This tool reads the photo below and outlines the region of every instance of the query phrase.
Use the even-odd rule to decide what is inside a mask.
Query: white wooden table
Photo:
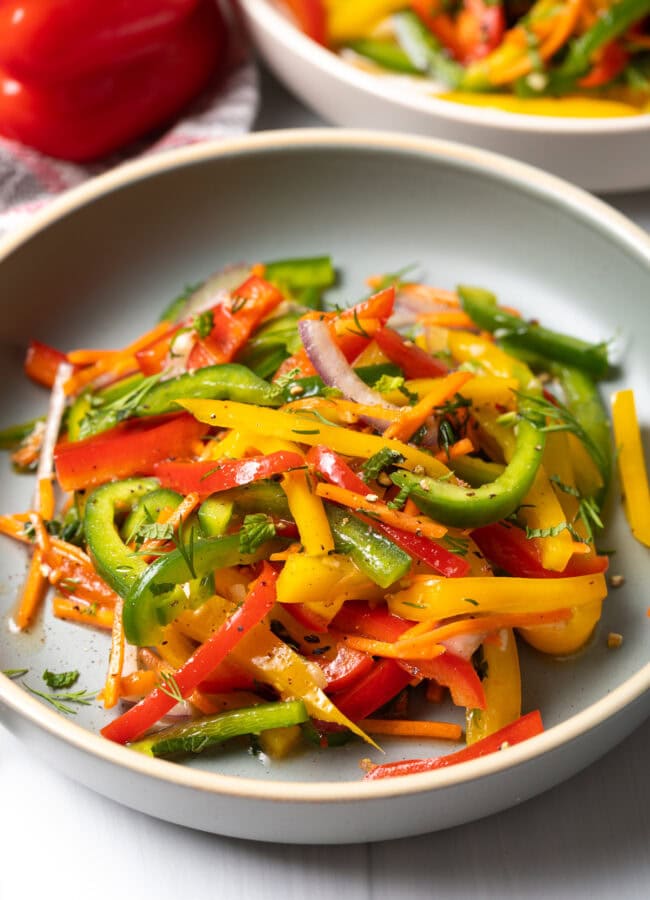
[[[86,894],[94,900],[115,900],[122,897],[162,900],[198,900],[203,897],[299,900],[382,900],[432,898],[482,900],[486,898],[568,898],[572,900],[647,900],[650,896],[650,779],[649,772],[650,720],[618,748],[572,780],[519,807],[481,821],[444,832],[390,843],[331,848],[266,845],[207,835],[157,821],[106,800],[56,774],[0,727],[0,831],[1,835],[0,900],[44,897],[48,900],[76,900]],[[322,124],[266,76],[258,129]],[[650,195],[650,191],[614,198],[614,205],[650,231]]]

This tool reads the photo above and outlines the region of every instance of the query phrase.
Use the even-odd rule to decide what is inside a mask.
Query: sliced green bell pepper
[[[347,553],[363,573],[382,588],[386,588],[407,574],[412,562],[411,556],[386,537],[378,532],[349,512],[332,504],[325,504],[326,511],[337,552]]]

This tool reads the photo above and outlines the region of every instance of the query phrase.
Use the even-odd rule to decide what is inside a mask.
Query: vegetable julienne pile
[[[575,117],[624,116],[650,111],[650,0],[454,0],[363,0],[351,3],[340,0],[282,0],[304,32],[318,42],[342,54],[345,59],[370,71],[429,80],[430,89],[443,99],[474,105],[499,107],[507,112]]]
[[[461,727],[409,714],[410,699],[438,703],[448,688],[453,703],[466,709],[466,749],[438,758],[368,767],[367,779],[425,770],[484,755],[541,732],[540,711],[521,714],[521,684],[516,635],[548,654],[570,654],[587,642],[601,615],[607,560],[593,546],[611,471],[609,426],[595,384],[608,370],[606,349],[526,322],[483,289],[460,287],[457,294],[404,280],[404,274],[371,279],[373,295],[347,310],[321,311],[322,292],[336,280],[329,257],[234,267],[183,293],[153,329],[120,351],[78,350],[65,354],[33,341],[25,360],[28,375],[52,388],[48,418],[3,432],[2,445],[19,444],[13,459],[22,468],[38,467],[35,506],[24,514],[0,516],[0,532],[31,546],[31,563],[14,622],[20,630],[30,627],[51,584],[54,616],[111,632],[103,705],[132,704],[101,731],[105,737],[156,757],[196,753],[233,737],[251,734],[269,756],[286,756],[306,740],[333,746],[355,735],[373,744],[372,734],[461,739]],[[647,503],[629,508],[636,537],[650,541]],[[617,426],[634,434],[633,414],[623,402]],[[179,723],[156,730],[168,714],[184,716]],[[54,484],[66,495],[58,512]],[[638,486],[639,464],[634,456],[631,470]]]

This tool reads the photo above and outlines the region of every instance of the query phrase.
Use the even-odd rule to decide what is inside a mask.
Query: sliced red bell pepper
[[[371,670],[374,664],[372,657],[365,653],[348,647],[345,642],[341,641],[337,644],[336,656],[329,661],[321,663],[319,657],[312,660],[320,665],[327,680],[327,692],[333,692],[343,691],[350,688]]]
[[[413,677],[434,679],[443,686],[448,688],[454,704],[468,708],[484,709],[486,704],[484,691],[480,680],[471,662],[449,651],[431,660],[399,660],[398,664]],[[414,624],[390,613],[386,607],[370,607],[366,602],[345,603],[331,624],[333,628],[342,632],[356,634],[382,641],[394,642]]]
[[[59,365],[67,359],[65,354],[50,346],[35,340],[31,340],[28,346],[24,362],[24,371],[32,380],[48,388],[53,386]]]
[[[366,775],[364,780],[374,780],[435,770],[482,757],[522,742],[543,732],[544,728],[539,710],[536,710],[525,715],[489,736],[457,752],[436,758],[399,761],[376,766]]]
[[[348,362],[353,362],[368,345],[373,335],[384,326],[392,314],[395,298],[395,289],[391,287],[373,294],[369,299],[329,317],[333,337]],[[296,369],[299,373],[298,377],[305,377],[317,374],[305,351],[302,347],[298,352],[283,362],[274,375],[274,380]]]
[[[486,558],[493,564],[504,570],[513,577],[536,578],[560,578],[588,574],[604,573],[608,567],[608,558],[591,553],[587,555],[582,554],[572,556],[563,572],[551,571],[543,567],[534,542],[528,539],[524,531],[519,528],[501,523],[497,523],[472,530],[472,538]]]
[[[596,60],[589,73],[578,81],[578,85],[583,88],[592,88],[601,86],[611,81],[624,70],[631,56],[618,41],[614,40],[606,44],[598,54]]]
[[[380,348],[390,360],[401,368],[406,378],[422,378],[437,377],[447,374],[448,370],[446,366],[442,361],[431,356],[413,343],[406,340],[397,332],[390,328],[384,327],[373,335],[374,339]]]
[[[151,472],[159,479],[162,486],[184,494],[195,492],[204,497],[217,492],[258,481],[289,470],[304,467],[304,460],[299,454],[287,451],[279,451],[263,456],[257,456],[238,459],[227,459],[189,462],[173,461],[156,462],[153,466]]]
[[[424,537],[405,532],[398,528],[373,521],[372,527],[382,532],[392,541],[414,558],[421,560],[446,577],[463,577],[469,572],[470,566],[466,560],[448,550],[439,544]],[[306,459],[328,482],[363,495],[371,492],[368,486],[347,464],[342,458],[324,445],[311,447]]]
[[[301,603],[287,603],[281,605],[302,627],[308,629],[316,634],[326,634],[329,629],[329,623],[316,614],[307,604]]]
[[[445,5],[441,2],[431,2],[431,0],[412,0],[411,6],[429,29],[455,58],[464,64],[483,58],[500,44],[506,27],[506,20],[503,4],[498,0],[491,2],[484,0],[464,0],[462,8],[455,16],[445,13]]]
[[[209,676],[241,639],[265,617],[275,603],[277,574],[269,563],[264,562],[260,576],[253,582],[243,603],[233,614],[190,658],[173,676],[182,698],[187,698],[198,685]],[[103,728],[101,733],[108,739],[123,744],[134,740],[150,728],[176,704],[177,700],[161,687],[157,687],[135,706]]]
[[[234,358],[236,354],[247,342],[252,332],[269,313],[273,311],[284,299],[282,294],[278,288],[254,274],[232,292],[232,297],[212,308],[213,328],[207,337],[197,342],[188,359],[188,369],[229,362]]]
[[[190,455],[194,442],[206,433],[206,427],[188,414],[184,414],[126,421],[107,431],[81,441],[58,444],[54,452],[56,474],[61,487],[67,491],[83,489],[99,485],[111,480],[126,478],[135,475],[150,474],[157,462],[177,454]]]
[[[358,721],[367,717],[396,696],[413,680],[413,676],[392,659],[382,659],[373,663],[372,669],[362,678],[354,681],[352,685],[334,696],[333,701],[341,713],[353,721]]]
[[[4,137],[24,143],[52,156],[79,162],[99,158],[172,119],[207,83],[217,70],[225,65],[226,28],[216,3],[211,0],[201,0],[196,9],[170,32],[159,48],[131,61],[63,81],[16,79],[0,68],[0,132]]]
[[[65,80],[127,62],[164,46],[170,34],[196,7],[198,0],[134,0],[106,2],[99,0],[7,0],[0,4],[0,64],[13,76],[19,79]]]
[[[326,11],[322,0],[285,0],[286,4],[295,17],[301,29],[306,35],[322,45],[327,45],[327,22]]]

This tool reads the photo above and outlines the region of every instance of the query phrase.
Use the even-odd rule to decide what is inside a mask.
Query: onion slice
[[[399,409],[395,405],[387,403],[380,393],[370,388],[358,377],[333,339],[326,321],[311,318],[299,320],[298,328],[306,352],[312,364],[327,386],[338,388],[346,398],[364,405],[375,406],[386,409]],[[363,419],[379,431],[383,431],[389,426],[390,422],[379,417],[363,417]]]
[[[74,370],[73,366],[66,362],[61,362],[58,367],[51,391],[47,415],[44,427],[43,441],[41,447],[36,477],[36,484],[34,500],[34,509],[40,509],[40,483],[42,479],[52,479],[54,474],[54,449],[57,442],[65,409],[66,399],[64,387],[66,382],[71,376]]]

